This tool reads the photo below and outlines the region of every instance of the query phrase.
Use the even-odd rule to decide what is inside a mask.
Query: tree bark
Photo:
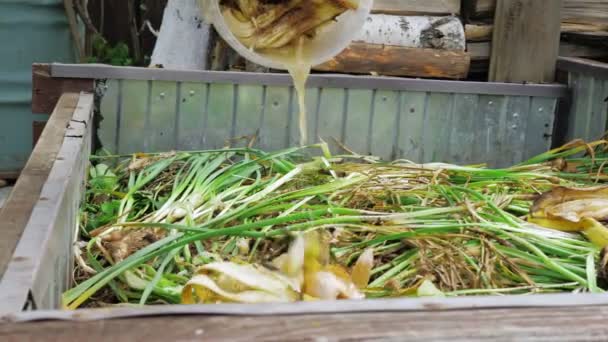
[[[314,70],[332,72],[363,74],[374,73],[379,75],[458,79],[463,79],[468,75],[470,63],[470,57],[467,52],[419,48],[360,43],[353,43],[347,49],[327,63],[313,67]]]
[[[151,60],[151,65],[156,67],[160,65],[165,68],[175,69],[204,70],[208,68],[208,56],[211,27],[203,21],[202,15],[196,0],[169,0],[164,12],[163,20],[158,39]]]
[[[466,46],[464,26],[458,17],[452,16],[441,17],[427,16],[403,16],[383,15],[379,14],[377,15],[370,15],[363,28],[362,35],[355,41],[371,44],[388,45],[412,48],[422,48],[457,51],[464,51]]]

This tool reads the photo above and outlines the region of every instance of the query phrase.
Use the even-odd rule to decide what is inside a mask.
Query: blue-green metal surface
[[[567,136],[568,140],[579,139],[583,139],[587,141],[593,141],[602,137],[608,129],[608,79],[601,76],[573,71],[569,75],[569,84],[573,93],[571,110],[569,119]]]
[[[387,159],[405,158],[417,162],[449,162],[465,164],[487,162],[493,166],[506,166],[523,161],[550,148],[558,97],[511,95],[487,95],[471,93],[403,91],[395,90],[328,87],[311,87],[307,90],[308,124],[308,142],[328,141],[337,151],[335,141],[361,154],[371,154]],[[186,82],[131,80],[108,80],[100,109],[103,117],[98,132],[103,147],[114,153],[125,153],[218,148],[242,136],[257,136],[257,148],[274,150],[296,145],[299,141],[297,100],[292,86],[247,85],[238,83]]]
[[[0,0],[0,172],[13,171],[19,170],[25,163],[32,149],[32,121],[46,121],[47,115],[34,115],[31,111],[31,64],[35,62],[74,62],[74,55],[68,25],[65,14],[62,0]]]

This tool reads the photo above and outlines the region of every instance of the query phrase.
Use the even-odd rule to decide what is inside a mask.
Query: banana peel
[[[360,290],[368,285],[373,265],[373,250],[365,250],[353,268],[352,273],[342,266],[329,263],[329,245],[319,232],[298,235],[292,243],[287,253],[276,258],[272,263],[278,270],[273,270],[257,265],[244,265],[228,262],[211,263],[201,267],[197,273],[184,287],[182,293],[182,304],[236,303],[264,303],[348,299],[364,299],[364,295]]]
[[[599,248],[603,248],[608,247],[608,228],[600,222],[608,220],[608,186],[598,186],[600,187],[580,188],[576,188],[558,187],[544,194],[536,200],[532,207],[528,221],[543,227],[568,232],[578,232],[584,235]]]
[[[222,2],[222,10],[226,23],[235,36],[245,45],[250,48],[259,50],[276,49],[295,44],[302,36],[311,35],[320,27],[324,26],[338,16],[348,10],[358,9],[358,2],[351,0],[312,0],[308,1],[298,0],[273,1],[269,0],[233,0]]]
[[[597,186],[599,187],[579,188],[558,187],[540,196],[534,203],[530,211],[535,215],[545,215],[547,209],[563,203],[577,200],[598,199],[608,199],[608,186]]]

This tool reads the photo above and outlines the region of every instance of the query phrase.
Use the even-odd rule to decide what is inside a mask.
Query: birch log
[[[208,68],[208,57],[211,27],[204,22],[196,0],[169,0],[165,9],[162,24],[156,45],[151,60],[152,66],[162,65],[162,67],[173,69],[204,70]]]
[[[355,41],[370,44],[376,44],[397,46],[411,48],[424,48],[457,51],[464,51],[466,47],[466,41],[464,27],[461,21],[455,16],[440,17],[426,16],[398,16],[377,14],[369,16],[362,32],[362,36]]]
[[[464,26],[457,17],[402,16],[384,15],[377,14],[369,16],[366,22],[360,38],[355,40],[353,44],[339,55],[322,65],[314,67],[315,70],[332,72],[355,73],[361,74],[374,73],[382,75],[424,77],[461,79],[468,75],[470,63],[470,57],[466,51],[466,42]]]

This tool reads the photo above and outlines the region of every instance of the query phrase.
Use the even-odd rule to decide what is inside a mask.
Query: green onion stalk
[[[81,239],[85,258],[77,258],[74,286],[63,294],[63,305],[69,309],[121,303],[142,305],[180,303],[182,287],[206,264],[223,261],[245,264],[267,265],[287,250],[296,233],[319,231],[329,246],[331,262],[349,269],[366,249],[373,249],[374,263],[369,284],[363,291],[368,298],[416,296],[422,280],[429,280],[446,296],[546,293],[561,292],[603,292],[600,265],[601,249],[582,235],[551,230],[525,222],[535,197],[558,186],[594,186],[607,180],[602,170],[608,160],[605,141],[590,144],[574,143],[543,154],[510,168],[492,169],[482,166],[460,166],[442,163],[418,164],[407,161],[384,162],[377,158],[356,156],[331,156],[324,144],[269,153],[254,149],[239,149],[91,157],[91,169],[110,171],[89,173],[85,202],[81,209]],[[321,157],[309,156],[311,152],[320,151]]]

